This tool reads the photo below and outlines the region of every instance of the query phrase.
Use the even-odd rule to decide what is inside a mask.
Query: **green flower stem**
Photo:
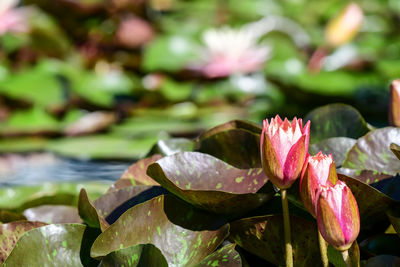
[[[327,267],[329,266],[329,262],[327,254],[327,244],[323,237],[322,236],[319,230],[318,231],[318,236],[321,259],[323,264],[323,267]]]
[[[345,250],[341,252],[341,253],[343,257],[344,262],[345,262],[347,267],[351,267],[352,266],[350,257],[349,256],[348,250]]]
[[[287,196],[287,192],[286,188],[281,190],[282,204],[283,213],[284,225],[284,231],[285,245],[285,249],[286,267],[293,267],[293,257],[292,252],[291,235],[290,222],[288,204]]]

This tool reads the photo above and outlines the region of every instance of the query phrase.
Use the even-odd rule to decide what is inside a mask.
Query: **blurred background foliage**
[[[76,160],[107,160],[110,173],[102,168],[103,176],[111,176],[126,167],[120,160],[134,160],[146,155],[157,141],[198,136],[204,130],[233,119],[248,120],[259,124],[266,117],[276,115],[302,117],[315,107],[334,102],[340,102],[354,105],[373,126],[386,126],[390,81],[400,75],[400,2],[396,0],[371,0],[355,1],[363,12],[362,24],[346,35],[352,23],[334,27],[344,42],[332,42],[327,36],[327,24],[344,11],[349,2],[340,0],[259,0],[245,1],[223,0],[72,0],[2,0],[0,7],[0,154],[0,177],[9,181],[26,176],[26,166],[59,163],[61,159],[37,152],[50,152],[68,158],[67,166]],[[61,171],[57,167],[46,175],[56,176]],[[79,167],[75,173],[84,173],[88,179],[88,174]],[[94,162],[88,169],[99,168]]]

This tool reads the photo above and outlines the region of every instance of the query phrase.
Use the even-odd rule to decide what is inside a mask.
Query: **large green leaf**
[[[79,196],[78,209],[79,215],[86,224],[90,227],[96,228],[100,228],[101,230],[105,230],[109,225],[105,220],[100,214],[100,213],[94,206],[90,200],[87,194],[85,189],[82,188],[80,193]]]
[[[28,102],[41,107],[54,108],[54,109],[59,108],[65,104],[62,87],[60,82],[54,74],[37,67],[32,69],[28,69],[16,74],[10,76],[0,82],[0,94],[6,95],[8,97],[17,100]]]
[[[283,235],[283,219],[281,215],[269,215],[242,219],[231,223],[230,236],[229,238],[246,250],[278,266],[285,266],[285,247]],[[293,257],[295,266],[316,266],[320,264],[320,257],[318,243],[317,225],[314,223],[295,216],[291,216],[292,237]]]
[[[92,247],[91,252],[91,256],[97,258],[101,258],[117,250],[128,247],[141,244],[153,244],[162,252],[169,265],[184,266],[189,266],[198,262],[215,250],[218,246],[225,238],[228,233],[229,226],[225,225],[218,229],[214,230],[200,230],[194,231],[187,228],[183,228],[181,223],[195,227],[203,226],[206,221],[212,219],[212,215],[204,216],[204,214],[196,215],[190,206],[172,196],[160,196],[134,207],[125,212],[117,221],[108,228],[97,238]],[[181,222],[179,225],[175,222]]]
[[[102,259],[99,266],[102,267],[126,266],[130,266],[134,267],[136,266],[149,267],[168,267],[167,261],[158,248],[151,244],[146,244],[142,245],[137,245],[117,250],[109,254]]]
[[[121,175],[120,179],[115,182],[109,189],[108,192],[116,191],[116,190],[127,187],[138,185],[159,185],[158,183],[149,177],[146,173],[148,166],[163,157],[158,154],[153,155],[153,156],[140,160],[133,164]]]
[[[0,223],[7,223],[22,220],[26,220],[26,218],[24,215],[17,213],[6,210],[0,209]]]
[[[400,236],[400,205],[398,202],[394,205],[388,210],[387,211],[387,215],[393,227],[398,235]]]
[[[148,167],[147,174],[162,185],[166,189],[188,202],[200,208],[221,214],[239,214],[256,208],[270,199],[276,193],[271,187],[266,190],[257,192],[266,184],[268,180],[261,168],[253,169],[238,169],[210,155],[197,152],[182,152],[163,158],[152,164]]]
[[[141,139],[131,140],[122,138],[117,136],[103,135],[95,135],[91,136],[78,137],[70,138],[66,138],[53,141],[46,147],[51,151],[64,156],[76,158],[91,159],[126,159],[130,160],[139,158],[145,155],[149,151],[153,144],[157,141],[157,137],[145,137]]]
[[[18,221],[0,225],[0,266],[4,262],[14,247],[20,237],[28,231],[32,229],[46,225],[45,223],[39,222],[22,221]]]
[[[0,135],[18,135],[35,134],[56,133],[60,130],[58,121],[54,117],[49,114],[43,109],[39,107],[37,107],[27,110],[17,111],[12,114],[5,123],[0,125]]]
[[[80,258],[88,255],[80,255],[82,248],[83,238],[85,234],[86,227],[84,225],[76,224],[67,224],[57,225],[53,224],[31,230],[20,238],[8,257],[4,263],[4,267],[11,266],[69,266],[73,267],[84,266],[84,262],[88,262],[88,258]]]
[[[147,47],[144,52],[143,68],[148,71],[162,70],[171,71],[177,71],[183,69],[188,63],[198,59],[198,56],[195,49],[195,44],[192,40],[188,38],[183,36],[164,36],[154,40]]]
[[[203,133],[197,140],[198,144],[198,151],[212,155],[238,168],[260,168],[261,166],[259,145],[260,143],[261,128],[251,123],[236,120],[225,123]]]
[[[334,248],[330,245],[329,244],[327,250],[329,262],[333,264],[336,267],[347,267],[347,265],[344,261],[342,253]],[[351,263],[352,261],[352,266],[359,266],[360,258],[360,252],[359,247],[357,241],[354,241],[352,245],[348,250],[349,254]]]
[[[400,172],[400,162],[396,156],[390,151],[390,144],[399,140],[400,140],[400,128],[390,127],[384,127],[386,128],[377,129],[370,132],[368,134],[357,140],[357,142],[348,153],[342,167],[359,170],[368,170],[384,174],[395,175]]]
[[[347,153],[353,146],[356,142],[356,139],[345,137],[334,137],[325,139],[313,144],[309,148],[309,154],[314,155],[321,151],[325,154],[332,154],[333,159],[337,167],[341,166],[346,157]]]
[[[347,137],[356,139],[366,134],[369,130],[364,119],[356,109],[348,105],[342,104],[332,104],[320,107],[308,113],[304,119],[304,121],[311,120],[310,137],[310,142],[315,143],[331,137]]]

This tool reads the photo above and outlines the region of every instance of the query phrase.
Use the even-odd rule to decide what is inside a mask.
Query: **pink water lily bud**
[[[300,196],[305,207],[315,218],[315,208],[316,194],[320,186],[335,185],[337,180],[337,175],[335,165],[331,155],[324,155],[321,151],[314,156],[309,156],[306,161],[300,180]]]
[[[310,124],[309,120],[303,128],[302,119],[294,118],[290,123],[286,117],[284,121],[277,115],[276,117],[271,119],[271,121],[265,120],[263,122],[263,128],[261,136],[260,146],[262,166],[265,173],[274,185],[281,189],[286,189],[290,187],[300,175],[308,151]]]
[[[335,186],[321,186],[319,192],[317,193],[316,210],[315,212],[317,217],[318,227],[321,234],[326,241],[338,250],[343,251],[349,249],[358,236],[360,229],[360,222],[358,206],[356,200],[351,191],[344,182],[338,180]]]
[[[396,80],[394,80],[391,85],[390,97],[389,110],[389,121],[390,125],[398,127],[400,127],[400,79]]]
[[[325,39],[327,44],[333,47],[336,47],[344,44],[350,41],[358,32],[362,24],[363,18],[363,13],[361,8],[355,3],[349,3],[345,8],[339,15],[331,20],[328,24],[325,31]]]

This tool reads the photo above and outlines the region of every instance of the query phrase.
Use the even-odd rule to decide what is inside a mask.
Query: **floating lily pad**
[[[325,139],[309,146],[309,154],[314,155],[321,151],[325,154],[332,154],[333,160],[335,161],[336,167],[340,167],[345,159],[348,151],[353,147],[356,142],[356,139],[345,137],[334,137]]]
[[[223,247],[211,254],[205,258],[200,262],[197,264],[193,266],[196,267],[206,267],[210,266],[229,267],[240,267],[242,266],[242,262],[241,258],[239,254],[235,249],[236,244],[230,244]]]
[[[264,192],[257,193],[267,182],[268,180],[261,168],[251,169],[238,169],[210,155],[197,152],[182,152],[163,158],[152,164],[148,167],[147,174],[162,185],[164,188],[188,202],[200,208],[220,214],[239,214],[256,208],[270,199],[275,193],[272,187]]]
[[[37,221],[47,223],[49,224],[54,223],[81,223],[82,221],[78,214],[78,209],[75,207],[63,205],[44,205],[40,206],[27,209],[23,212],[24,216],[30,221]]]
[[[344,175],[338,174],[338,178],[346,183],[351,190],[355,198],[356,198],[359,210],[360,220],[362,224],[360,232],[360,239],[366,236],[370,236],[372,232],[372,234],[382,232],[387,227],[389,223],[386,216],[386,212],[388,209],[395,201],[384,194],[380,192],[374,188],[358,180]]]
[[[83,263],[89,260],[87,259],[82,259],[80,253],[83,248],[81,245],[86,228],[84,225],[76,224],[69,224],[57,225],[53,224],[31,230],[20,238],[12,251],[4,263],[4,266],[69,266],[73,267],[84,266]]]
[[[359,170],[344,168],[342,167],[337,170],[337,173],[352,177],[358,180],[370,185],[374,183],[377,183],[384,180],[389,179],[394,176],[387,174],[383,174],[372,171],[364,170],[361,171]]]
[[[285,246],[283,236],[283,219],[281,215],[269,215],[242,219],[231,223],[230,235],[229,239],[236,243],[247,251],[260,257],[277,266],[285,266]],[[305,220],[295,216],[291,216],[292,239],[294,266],[316,266],[320,264],[320,256],[318,244],[318,240],[317,225],[313,222]]]
[[[322,140],[333,137],[347,137],[356,139],[366,134],[369,130],[364,118],[361,115],[356,109],[348,105],[342,104],[332,104],[324,106],[315,109],[306,115],[304,121],[311,120],[310,137],[310,143],[316,143]]]
[[[0,266],[4,262],[14,247],[20,237],[28,231],[32,229],[46,225],[45,223],[39,222],[20,221],[18,222],[13,222],[5,224],[0,225]]]
[[[20,137],[18,138],[9,138],[0,140],[0,152],[3,153],[8,153],[19,152],[23,153],[25,152],[40,151],[44,149],[47,143],[47,140],[43,138],[33,137]]]
[[[400,162],[396,156],[390,151],[390,144],[399,140],[400,140],[400,128],[390,127],[386,127],[372,131],[363,137],[357,140],[357,142],[348,153],[342,167],[359,170],[368,170],[384,174],[395,175],[400,172]]]
[[[400,146],[394,143],[393,142],[390,146],[391,151],[395,154],[398,159],[400,159]]]
[[[76,158],[91,159],[128,159],[130,160],[140,158],[146,154],[157,140],[157,137],[146,137],[141,139],[131,140],[115,136],[103,135],[96,135],[90,136],[68,138],[52,141],[47,148],[51,151],[64,156]]]
[[[152,267],[168,267],[167,261],[158,248],[151,244],[146,244],[142,245],[137,245],[115,251],[109,254],[102,259],[99,267],[104,267],[125,266],[129,266],[136,267],[134,266]]]
[[[96,183],[92,183],[44,183],[40,185],[30,186],[21,186],[0,188],[0,208],[23,211],[28,208],[46,204],[58,204],[67,205],[65,204],[76,206],[81,188],[86,188],[89,193],[89,196],[94,199],[98,197],[106,191],[108,184]]]
[[[261,128],[256,125],[242,121],[230,121],[230,122],[220,125],[202,134],[198,140],[198,151],[212,155],[238,168],[260,168],[261,166],[259,145],[260,147],[260,142]]]
[[[109,188],[108,192],[115,191],[119,189],[131,186],[140,185],[160,185],[146,174],[147,168],[149,165],[162,158],[162,155],[156,154],[152,156],[144,159],[142,159],[137,162],[133,164],[122,174],[121,178],[117,181]]]
[[[397,234],[400,236],[400,206],[397,202],[396,204],[398,205],[395,205],[387,211],[387,214],[390,221]]]
[[[0,134],[5,135],[22,135],[35,134],[56,133],[60,130],[58,121],[54,117],[47,113],[43,108],[36,107],[29,110],[17,111],[11,115],[6,122],[0,125]]]
[[[205,219],[196,218],[197,221],[193,221],[193,209],[183,208],[186,204],[173,197],[174,196],[160,196],[132,208],[126,212],[113,224],[108,228],[97,238],[92,247],[91,252],[91,256],[97,258],[101,258],[112,252],[128,247],[140,244],[153,244],[162,252],[169,265],[187,266],[198,262],[215,250],[219,244],[223,241],[228,233],[229,226],[225,225],[216,230],[209,230],[195,231],[183,228],[173,222],[174,218],[178,220],[184,220],[193,224],[203,224]],[[180,213],[171,214],[168,210],[175,209],[177,202],[180,209]]]

